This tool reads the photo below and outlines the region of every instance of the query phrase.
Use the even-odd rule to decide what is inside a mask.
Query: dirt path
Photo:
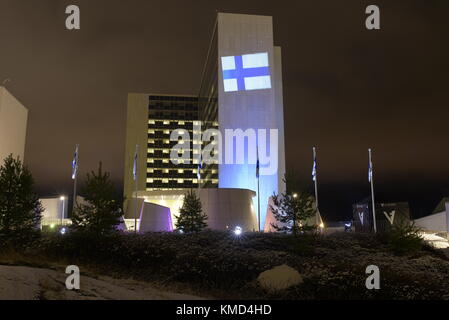
[[[121,280],[104,277],[97,279],[90,277],[81,275],[80,282],[80,290],[76,291],[66,290],[65,283],[67,275],[65,273],[52,270],[17,266],[4,266],[0,265],[0,300],[37,300],[41,299],[56,300],[167,300],[196,300],[201,298],[195,296],[163,291],[162,290],[150,287],[147,283],[133,280]]]

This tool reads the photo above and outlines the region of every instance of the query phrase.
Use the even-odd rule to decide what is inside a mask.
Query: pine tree
[[[4,160],[4,164],[0,168],[0,236],[5,236],[8,238],[13,238],[22,237],[30,234],[39,228],[43,208],[36,193],[34,191],[34,180],[31,173],[27,167],[23,165],[19,158],[15,159],[10,155]]]
[[[307,220],[316,214],[315,204],[315,200],[300,184],[293,173],[289,173],[284,179],[284,183],[286,184],[286,192],[279,195],[274,193],[273,198],[273,205],[269,206],[274,215],[276,220],[278,223],[271,225],[276,230],[282,232],[292,233],[295,235],[304,231],[312,230],[317,226],[310,226],[307,224]],[[299,190],[296,192],[292,191],[294,190]]]
[[[122,213],[121,206],[121,202],[117,196],[114,186],[110,178],[110,173],[102,171],[102,163],[100,162],[97,174],[93,171],[87,174],[87,179],[85,185],[82,189],[82,193],[84,197],[85,202],[77,204],[72,216],[72,229],[79,231],[83,231],[99,235],[110,233],[116,230],[117,225],[120,224]]]
[[[207,227],[206,219],[207,221],[207,216],[202,210],[202,205],[200,200],[192,189],[191,190],[185,195],[183,205],[180,210],[180,215],[176,217],[177,219],[176,228],[186,233],[199,232]]]

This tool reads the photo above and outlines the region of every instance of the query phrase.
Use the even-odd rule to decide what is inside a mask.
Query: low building
[[[395,203],[375,203],[376,223],[376,228],[378,232],[382,232],[394,225],[406,224],[410,223],[410,212],[408,202],[397,202]],[[353,214],[354,228],[356,232],[372,232],[374,229],[372,204],[370,196],[369,197],[353,205]]]
[[[449,222],[449,197],[442,199],[437,206],[434,211],[430,215],[420,218],[414,220],[415,226],[420,228],[427,233],[432,233],[441,234],[448,238]]]
[[[56,226],[61,226],[70,224],[70,219],[68,219],[68,197],[47,197],[45,198],[41,198],[40,200],[44,210],[42,213],[41,225],[41,229],[46,227],[53,228]]]

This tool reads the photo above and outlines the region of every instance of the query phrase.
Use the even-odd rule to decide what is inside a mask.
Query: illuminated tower
[[[223,157],[219,166],[219,188],[234,188],[249,189],[257,192],[256,163],[250,160],[248,155],[256,151],[248,147],[252,137],[250,132],[258,133],[260,129],[266,130],[266,144],[259,135],[256,139],[259,152],[259,158],[263,158],[262,151],[277,157],[277,163],[270,163],[276,169],[270,174],[265,174],[270,164],[261,162],[260,167],[260,227],[263,229],[270,196],[275,192],[282,192],[284,187],[282,180],[285,173],[284,129],[282,84],[281,49],[273,46],[273,32],[272,17],[237,14],[219,13],[213,35],[206,64],[204,70],[200,93],[200,114],[203,121],[218,121],[220,133],[225,141],[226,131],[240,129],[248,134],[244,142],[245,160],[243,164],[234,163],[226,163],[224,158],[226,151],[222,152]],[[275,130],[278,138],[273,143],[269,143],[269,129]],[[237,140],[234,139],[233,151],[235,158]],[[257,196],[254,201],[258,203]]]

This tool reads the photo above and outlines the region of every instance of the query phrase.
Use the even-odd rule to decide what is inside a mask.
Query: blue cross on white
[[[223,74],[224,88],[225,92],[245,91],[250,90],[271,89],[271,81],[269,64],[268,53],[264,53],[247,54],[240,56],[226,56],[221,58]]]

